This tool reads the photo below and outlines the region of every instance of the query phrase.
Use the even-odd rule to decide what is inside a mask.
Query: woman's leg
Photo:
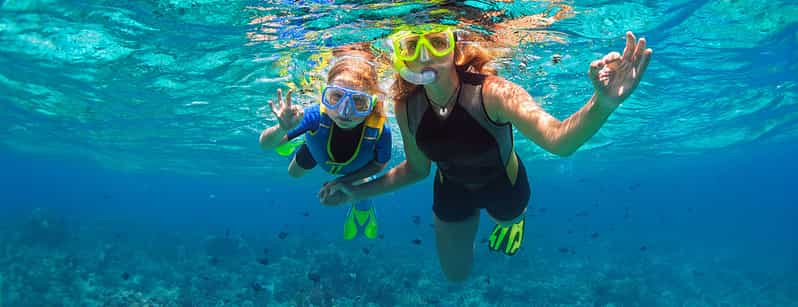
[[[514,177],[508,175],[508,179],[503,182],[498,182],[488,188],[491,194],[496,195],[490,198],[495,200],[486,205],[486,210],[491,217],[497,224],[491,232],[488,242],[488,246],[491,251],[501,251],[508,255],[514,255],[520,248],[523,242],[523,237],[525,225],[525,219],[524,219],[531,193],[525,168],[519,159],[518,164],[517,171]]]
[[[524,218],[526,214],[527,208],[524,208],[522,213],[515,217],[516,218],[508,219],[499,219],[489,214],[489,215],[493,221],[497,224],[501,226],[506,227],[512,226],[512,225],[517,223]]]
[[[461,282],[466,280],[471,270],[474,256],[474,242],[479,224],[479,212],[461,221],[451,222],[444,221],[435,216],[435,221],[436,243],[439,261],[443,271],[449,281],[456,282]]]

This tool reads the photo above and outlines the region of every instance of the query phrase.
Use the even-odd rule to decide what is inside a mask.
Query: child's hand
[[[303,110],[298,106],[292,104],[291,97],[293,90],[289,90],[284,101],[282,95],[282,89],[277,89],[278,101],[278,106],[276,109],[274,103],[270,99],[269,104],[271,109],[278,121],[281,128],[286,130],[290,130],[296,127],[300,122],[303,117]]]

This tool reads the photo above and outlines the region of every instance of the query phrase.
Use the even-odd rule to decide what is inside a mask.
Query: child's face
[[[338,126],[343,129],[350,129],[355,127],[362,123],[365,120],[366,116],[357,116],[353,114],[342,114],[336,109],[327,108],[325,112],[335,123]],[[356,81],[357,79],[347,73],[342,73],[330,82],[329,85],[340,87],[357,91],[369,93],[369,89],[365,88],[361,83]]]

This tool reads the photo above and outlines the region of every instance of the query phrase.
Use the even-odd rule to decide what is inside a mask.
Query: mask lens
[[[450,44],[450,40],[447,32],[439,32],[437,33],[431,33],[426,35],[426,37],[432,47],[438,52],[444,52],[451,47]]]
[[[337,106],[343,99],[345,95],[345,93],[340,89],[332,88],[328,88],[325,92],[325,97],[324,97],[328,105],[332,107]]]
[[[398,41],[399,50],[397,50],[400,57],[408,58],[413,56],[417,47],[418,47],[419,37],[418,35],[410,35],[403,38]]]
[[[352,99],[355,109],[359,112],[366,112],[370,111],[371,103],[371,97],[363,95],[354,95],[353,94]]]

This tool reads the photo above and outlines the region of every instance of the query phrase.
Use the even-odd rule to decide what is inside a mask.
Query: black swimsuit
[[[447,118],[440,118],[429,105],[429,100],[421,87],[407,98],[408,125],[420,150],[431,160],[436,162],[438,169],[435,176],[433,210],[439,219],[451,222],[464,220],[478,213],[478,209],[485,208],[492,217],[501,220],[511,220],[523,213],[530,198],[530,188],[524,167],[519,158],[515,184],[510,179],[506,167],[511,159],[516,159],[513,149],[512,128],[511,124],[499,124],[492,121],[485,111],[482,99],[481,87],[486,76],[463,72],[459,72],[461,81],[461,89],[451,112]]]
[[[496,140],[471,117],[462,107],[455,104],[449,116],[445,119],[438,116],[432,108],[427,108],[416,131],[415,139],[419,148],[430,160],[438,162],[439,166],[448,178],[464,183],[480,183],[493,176],[498,176],[504,172],[504,166],[501,159]]]

